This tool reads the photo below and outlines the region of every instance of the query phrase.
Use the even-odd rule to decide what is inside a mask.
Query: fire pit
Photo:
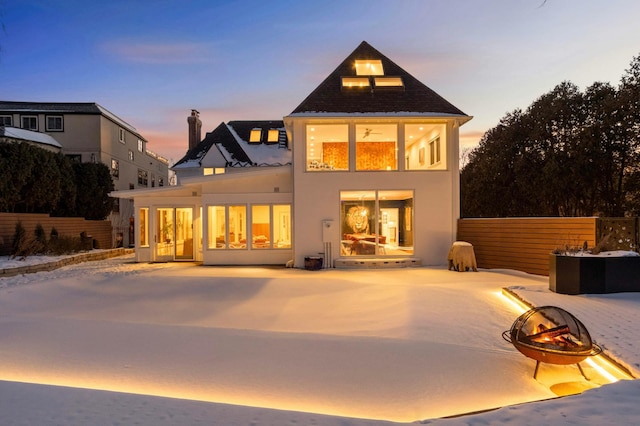
[[[515,320],[510,330],[505,331],[501,334],[505,340],[513,345],[516,349],[529,358],[536,360],[536,365],[533,377],[536,378],[540,362],[563,365],[576,364],[584,377],[588,379],[579,363],[588,357],[596,355],[602,352],[602,348],[593,342],[586,328],[578,319],[568,312],[560,308],[552,306],[543,306],[529,310]]]

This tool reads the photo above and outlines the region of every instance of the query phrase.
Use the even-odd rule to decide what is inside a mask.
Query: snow
[[[44,133],[28,130],[20,128],[10,127],[3,127],[4,136],[17,139],[36,142],[47,145],[50,145],[61,149],[62,145],[53,137]]]
[[[554,305],[568,310],[584,323],[594,340],[637,377],[640,372],[640,293],[569,296],[549,292],[547,278],[506,270],[484,270],[461,273],[439,268],[310,271],[279,268],[197,266],[190,263],[134,263],[132,255],[78,264],[44,272],[0,279],[0,411],[3,425],[270,425],[389,425],[413,422],[441,425],[523,424],[636,424],[640,418],[640,382],[626,379],[609,385],[585,364],[586,381],[574,366],[541,365],[536,381],[532,376],[535,364],[500,337],[521,313],[499,295],[505,287],[537,306]],[[556,398],[570,390],[586,391],[578,395]],[[45,262],[47,257],[31,257],[26,262]],[[0,269],[16,265],[1,259]]]

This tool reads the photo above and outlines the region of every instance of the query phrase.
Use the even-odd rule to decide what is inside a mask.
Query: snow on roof
[[[43,133],[14,127],[2,127],[0,130],[0,136],[39,143],[41,144],[53,146],[61,149],[62,145],[55,139],[51,136]]]
[[[270,165],[283,165],[290,164],[292,160],[292,155],[289,149],[280,148],[277,144],[250,143],[239,136],[232,124],[228,124],[227,126],[234,137],[249,157],[253,163],[259,166]],[[275,128],[273,130],[285,131],[284,126]]]

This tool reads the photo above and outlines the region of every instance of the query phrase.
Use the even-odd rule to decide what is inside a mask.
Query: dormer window
[[[260,143],[261,141],[262,129],[258,128],[251,130],[250,135],[249,142],[252,143]]]
[[[267,142],[278,142],[279,140],[279,130],[275,129],[269,129],[268,134]]]
[[[404,87],[403,82],[401,77],[374,77],[374,84],[376,88],[400,88],[400,89]]]
[[[380,75],[384,75],[384,72],[381,60],[356,60],[355,63],[356,75],[361,76]]]
[[[369,88],[370,86],[369,77],[342,77],[342,88]]]

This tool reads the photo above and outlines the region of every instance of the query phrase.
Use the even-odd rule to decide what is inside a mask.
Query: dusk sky
[[[109,0],[0,0],[0,101],[96,102],[132,125],[147,139],[149,149],[169,159],[172,166],[187,150],[187,117],[192,109],[200,110],[204,134],[225,121],[283,119],[364,40],[474,119],[461,128],[461,148],[475,146],[485,131],[495,126],[506,113],[526,106],[564,80],[572,81],[582,89],[600,80],[617,85],[634,57],[640,55],[640,0],[334,0],[320,1]]]

